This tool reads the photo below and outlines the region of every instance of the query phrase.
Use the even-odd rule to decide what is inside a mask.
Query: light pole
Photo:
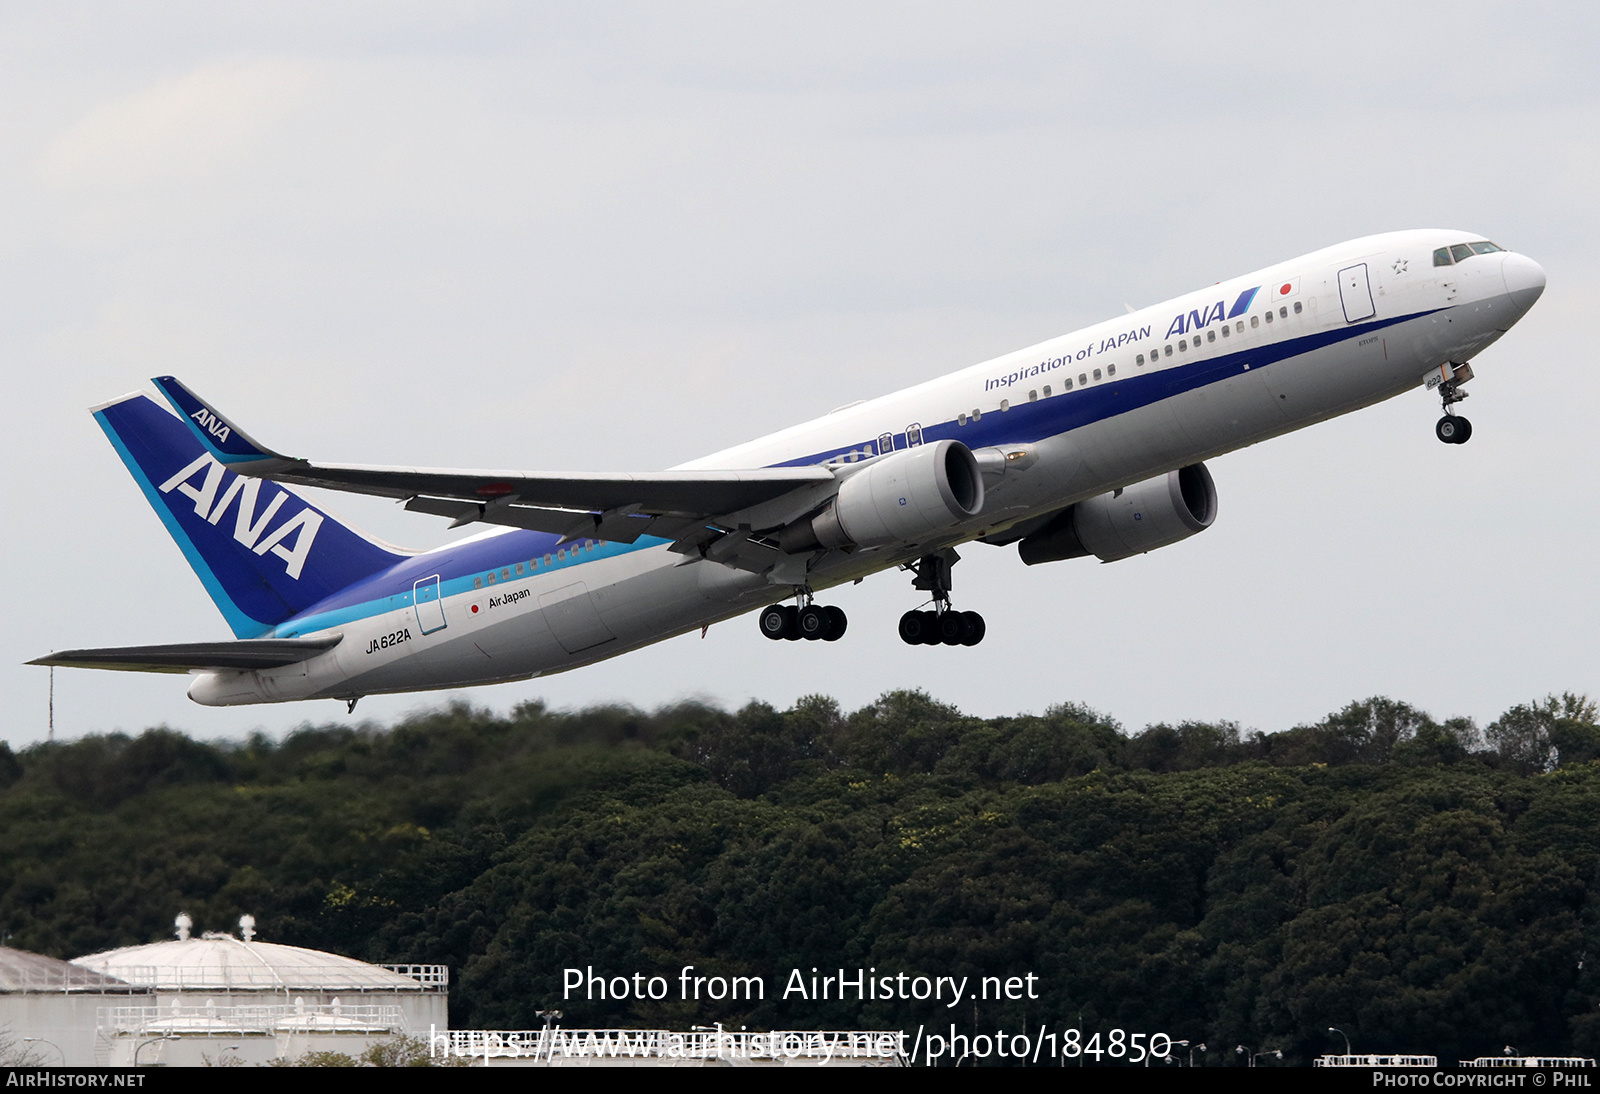
[[[133,1065],[136,1069],[139,1065],[139,1055],[143,1048],[150,1044],[164,1041],[181,1039],[180,1035],[169,1033],[165,1033],[158,1037],[143,1042],[136,1047],[135,1055],[133,1059]]]
[[[1252,1052],[1248,1047],[1241,1045],[1236,1046],[1236,1054],[1246,1054],[1249,1060],[1248,1067],[1256,1067],[1256,1061],[1262,1056],[1271,1054],[1281,1061],[1282,1057],[1282,1050],[1276,1050],[1264,1049],[1259,1052]]]
[[[1193,1056],[1195,1051],[1205,1052],[1208,1046],[1203,1042],[1189,1048],[1189,1066],[1192,1068],[1194,1064]]]
[[[49,1045],[57,1051],[62,1056],[62,1066],[66,1067],[65,1055],[63,1050],[53,1042],[41,1037],[25,1037],[22,1039],[24,1043],[43,1043]]]
[[[1348,1035],[1341,1030],[1335,1027],[1327,1027],[1330,1033],[1337,1033],[1344,1038],[1346,1045],[1346,1056],[1347,1058],[1353,1055]]]
[[[544,1020],[544,1026],[542,1036],[547,1060],[553,1056],[553,1047],[551,1035],[551,1021],[559,1021],[563,1016],[562,1010],[536,1010],[536,1015]],[[485,1066],[488,1066],[488,1051],[486,1045],[485,1054]]]

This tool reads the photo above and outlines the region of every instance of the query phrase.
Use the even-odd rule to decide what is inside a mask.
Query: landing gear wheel
[[[845,634],[848,623],[846,613],[836,606],[831,605],[821,608],[826,618],[827,627],[823,636],[823,640],[831,642],[836,641]]]
[[[928,625],[925,617],[928,613],[913,610],[905,613],[900,619],[898,628],[899,634],[903,641],[910,645],[926,644]]]
[[[920,613],[923,617],[924,625],[922,644],[929,645],[939,645],[942,641],[940,631],[940,613],[934,610],[926,610]]]
[[[815,605],[810,605],[799,610],[796,618],[798,637],[808,640],[819,640],[825,638],[828,628],[828,620],[823,607]]]
[[[1463,417],[1452,415],[1445,415],[1436,424],[1436,435],[1441,442],[1455,444],[1463,444],[1470,438],[1472,429],[1470,421]]]
[[[939,642],[944,645],[951,646],[960,645],[965,629],[964,613],[952,611],[947,611],[937,617],[936,628]]]
[[[960,644],[966,646],[975,646],[982,641],[986,633],[986,625],[982,616],[974,610],[960,613],[962,628]]]
[[[786,605],[772,605],[761,612],[758,620],[758,624],[762,634],[770,640],[779,640],[792,637],[794,608]]]

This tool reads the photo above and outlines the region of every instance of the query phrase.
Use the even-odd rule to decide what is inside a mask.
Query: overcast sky
[[[955,571],[956,605],[985,613],[989,637],[977,649],[905,648],[893,627],[920,598],[897,572],[830,595],[852,619],[842,643],[767,643],[748,617],[564,676],[456,693],[499,709],[537,697],[559,707],[704,698],[728,705],[826,692],[853,708],[892,688],[917,688],[983,716],[1087,702],[1136,730],[1156,720],[1225,719],[1277,731],[1376,693],[1485,723],[1511,705],[1562,689],[1599,694],[1597,364],[1584,324],[1595,295],[1600,145],[1596,7],[1458,3],[1427,5],[431,4],[7,4],[0,16],[0,351],[6,374],[3,562],[11,604],[0,659],[5,738],[20,746],[46,733],[47,670],[20,664],[56,648],[229,638],[227,627],[85,409],[173,372],[270,445],[328,461],[558,470],[658,469],[1254,268],[1362,234],[1412,227],[1461,227],[1536,258],[1550,275],[1544,299],[1474,366],[1468,446],[1436,442],[1437,398],[1421,392],[1213,461],[1221,515],[1204,536],[1112,566],[1081,559],[1028,569],[1011,549],[971,545]],[[209,738],[346,718],[333,701],[208,711],[187,701],[183,677],[58,670],[57,736],[166,724]],[[319,498],[370,532],[412,547],[446,542],[444,522],[366,498]],[[368,697],[357,714],[384,721],[447,696]]]

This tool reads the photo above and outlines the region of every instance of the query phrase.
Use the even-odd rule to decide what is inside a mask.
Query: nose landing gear
[[[1441,442],[1452,444],[1461,444],[1470,439],[1472,428],[1470,421],[1464,417],[1451,414],[1447,412],[1445,416],[1440,418],[1436,424],[1436,435]]]
[[[953,610],[950,601],[950,568],[960,558],[954,550],[947,549],[904,566],[916,575],[912,587],[931,593],[934,610],[912,610],[902,615],[898,629],[901,639],[911,645],[953,645],[976,646],[986,634],[986,623],[978,612]]]
[[[1472,426],[1469,420],[1453,411],[1453,405],[1466,399],[1469,395],[1459,388],[1474,376],[1469,364],[1445,364],[1428,374],[1426,382],[1429,387],[1437,387],[1441,397],[1444,414],[1436,424],[1436,436],[1441,442],[1451,444],[1464,444],[1472,435]]]

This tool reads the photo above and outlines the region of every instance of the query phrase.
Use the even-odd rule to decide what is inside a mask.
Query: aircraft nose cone
[[[1542,267],[1530,258],[1516,253],[1508,253],[1503,263],[1502,272],[1507,292],[1521,312],[1525,312],[1538,300],[1546,285],[1546,275]]]

